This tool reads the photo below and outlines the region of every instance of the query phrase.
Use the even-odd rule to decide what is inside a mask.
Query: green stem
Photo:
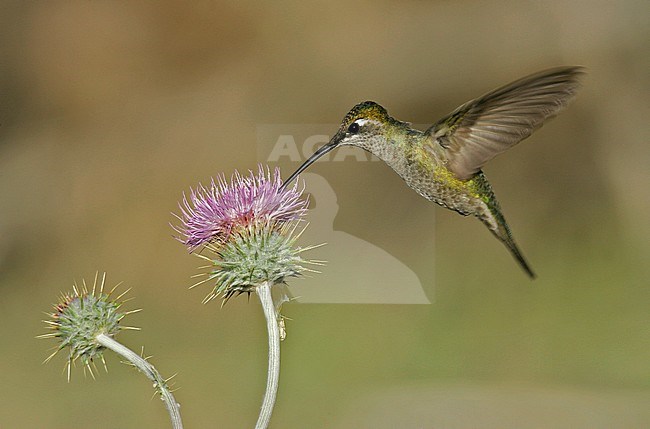
[[[268,428],[277,395],[280,366],[280,329],[277,317],[277,313],[271,295],[272,282],[265,282],[255,289],[260,299],[266,320],[269,340],[269,349],[268,370],[266,391],[264,397],[261,409],[255,429],[264,429]]]
[[[113,351],[123,357],[137,368],[148,378],[154,382],[154,387],[159,391],[171,418],[172,426],[175,429],[182,429],[183,427],[179,410],[180,406],[175,399],[168,387],[166,382],[155,368],[143,358],[134,352],[105,334],[100,334],[96,336],[96,341],[103,346]]]

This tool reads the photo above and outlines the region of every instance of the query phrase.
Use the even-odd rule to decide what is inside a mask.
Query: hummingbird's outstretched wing
[[[561,67],[547,70],[534,74],[492,91],[478,98],[465,103],[449,115],[439,121],[427,130],[442,150],[447,159],[447,167],[458,179],[467,180],[479,171],[486,162],[529,136],[547,119],[556,115],[574,96],[580,85],[579,78],[584,72],[583,67]]]

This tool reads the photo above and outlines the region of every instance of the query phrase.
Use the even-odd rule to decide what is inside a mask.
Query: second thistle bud
[[[120,330],[129,328],[119,325],[123,318],[134,311],[126,312],[119,311],[122,304],[120,300],[126,292],[116,297],[111,296],[113,291],[105,293],[103,289],[105,278],[105,274],[101,280],[101,284],[97,286],[97,276],[90,292],[83,281],[81,286],[74,285],[72,294],[63,294],[58,304],[54,305],[54,310],[51,314],[51,319],[44,321],[53,332],[39,336],[39,338],[57,338],[60,342],[55,352],[48,357],[47,361],[63,349],[69,348],[68,375],[69,380],[71,365],[79,359],[86,369],[94,376],[92,366],[95,358],[103,359],[104,348],[96,339],[98,335],[103,334],[113,338]]]

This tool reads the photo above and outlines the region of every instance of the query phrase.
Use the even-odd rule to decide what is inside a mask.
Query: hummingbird
[[[482,170],[488,161],[528,137],[546,121],[564,108],[575,95],[580,86],[580,78],[585,72],[584,68],[576,66],[549,69],[533,74],[491,91],[465,103],[424,131],[412,128],[410,123],[400,121],[390,116],[385,108],[373,101],[360,102],[346,114],[338,130],[328,143],[318,149],[284,182],[284,186],[322,156],[340,146],[355,146],[370,152],[391,167],[413,190],[426,199],[466,216],[473,215],[483,222],[494,236],[503,243],[528,276],[534,278],[535,274],[517,246],[490,184]]]

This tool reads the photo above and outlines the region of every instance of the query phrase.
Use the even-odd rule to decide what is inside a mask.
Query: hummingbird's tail
[[[499,212],[498,228],[495,230],[490,228],[490,225],[484,221],[491,231],[498,239],[504,243],[510,252],[520,265],[524,271],[528,274],[531,279],[537,277],[522,254],[515,242],[512,236],[508,226],[503,217]]]
[[[489,184],[483,175],[479,172],[481,184],[483,189],[483,194],[486,210],[476,215],[507,248],[520,265],[524,271],[528,274],[531,279],[537,277],[522,254],[515,242],[508,225],[502,213],[499,205],[493,193]]]

